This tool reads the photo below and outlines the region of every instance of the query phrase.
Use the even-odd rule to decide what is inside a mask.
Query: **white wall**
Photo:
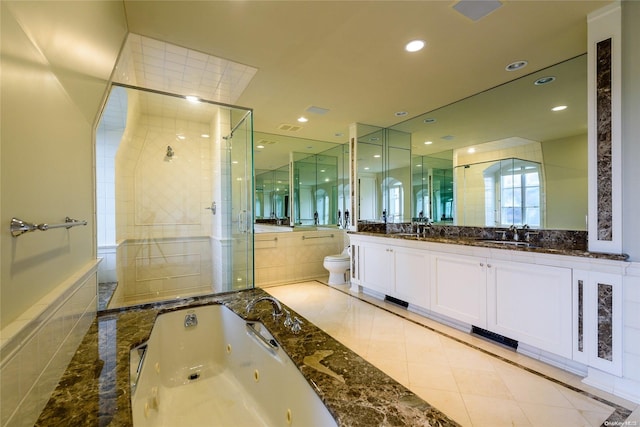
[[[1,324],[5,325],[95,257],[93,130],[118,53],[126,32],[123,4],[115,2],[20,2],[2,1],[2,154],[2,200],[0,219],[2,233],[1,278]],[[30,233],[17,238],[11,238],[7,227],[13,215],[32,222],[63,223],[66,216],[89,221],[89,226]]]
[[[0,370],[0,424],[5,425],[32,425],[57,382],[96,313],[96,270],[94,192],[94,125],[102,105],[110,77],[127,30],[122,2],[104,1],[79,2],[35,1],[1,1],[0,5],[1,25],[1,135],[0,167],[1,173],[0,230],[0,325],[1,347]],[[88,221],[88,226],[34,232],[15,238],[10,235],[8,224],[13,216],[35,223],[62,223],[66,216]]]

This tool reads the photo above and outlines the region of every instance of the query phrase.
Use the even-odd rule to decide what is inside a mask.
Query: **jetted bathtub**
[[[153,426],[210,426],[236,427],[280,426],[319,427],[338,426],[320,399],[276,341],[261,323],[246,321],[223,305],[210,305],[164,313],[158,316],[148,341],[131,351],[132,414],[134,427]]]

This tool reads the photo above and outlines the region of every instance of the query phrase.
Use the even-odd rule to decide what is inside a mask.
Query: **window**
[[[388,208],[387,217],[387,222],[398,222],[402,221],[404,210],[404,194],[402,182],[392,177],[389,177],[384,180],[382,187],[383,194],[387,196],[387,204]]]
[[[540,165],[536,163],[517,159],[510,159],[488,168],[485,172],[485,198],[486,208],[485,212],[486,226],[508,226],[512,225],[520,226],[527,224],[532,227],[540,227],[542,222],[541,197],[542,193],[541,188]],[[495,219],[491,218],[495,214]]]

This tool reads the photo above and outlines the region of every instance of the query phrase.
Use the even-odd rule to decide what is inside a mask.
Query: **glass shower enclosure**
[[[251,110],[204,100],[190,101],[183,96],[122,85],[114,85],[96,131],[96,208],[98,257],[103,259],[98,272],[100,295],[99,308],[110,308],[248,288],[253,287],[253,119]]]

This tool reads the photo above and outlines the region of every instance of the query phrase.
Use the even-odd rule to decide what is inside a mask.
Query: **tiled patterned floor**
[[[547,365],[485,340],[448,327],[395,306],[361,294],[350,294],[347,286],[330,287],[317,281],[271,287],[264,289],[436,407],[463,426],[485,427],[516,426],[590,426],[613,425],[640,426],[640,411],[637,405],[581,384],[579,377]]]

